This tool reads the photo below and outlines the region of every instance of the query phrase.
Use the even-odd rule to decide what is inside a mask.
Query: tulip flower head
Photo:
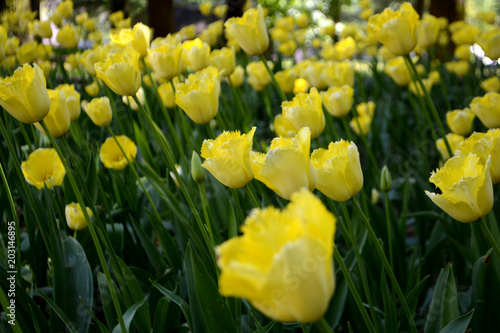
[[[38,65],[34,64],[33,66],[27,64],[17,68],[12,76],[0,79],[0,105],[10,114],[19,121],[25,123],[33,123],[41,121],[49,113],[50,107],[50,101],[46,87],[46,81],[42,70]]]
[[[481,82],[480,85],[483,90],[487,92],[499,92],[500,90],[500,78],[497,76],[493,76]]]
[[[210,66],[216,67],[218,69],[221,76],[225,77],[233,73],[235,69],[236,64],[236,60],[234,51],[231,48],[225,47],[221,49],[216,49],[212,50],[209,56],[209,62]]]
[[[76,231],[84,229],[87,225],[87,222],[80,206],[78,203],[73,202],[66,205],[65,210],[65,215],[67,224],[69,228]],[[92,216],[92,212],[90,208],[86,207],[87,212],[90,217]]]
[[[240,46],[248,55],[253,56],[262,54],[268,47],[269,43],[269,39],[267,30],[264,19],[264,15],[262,7],[260,5],[255,9],[250,9],[246,11],[242,17],[233,17],[226,21],[225,26],[228,34],[232,36],[237,41]]]
[[[106,126],[110,124],[112,119],[112,111],[109,99],[108,97],[102,97],[100,98],[95,98],[89,103],[85,105],[84,110],[95,125],[100,126]]]
[[[266,69],[264,65],[260,60],[256,62],[252,62],[248,64],[246,68],[248,75],[248,81],[253,88],[257,91],[261,91],[268,85],[269,85],[272,79]],[[272,68],[272,63],[268,62],[269,65],[271,65],[270,68]]]
[[[74,84],[61,84],[54,90],[59,91],[63,91],[65,94],[67,102],[67,106],[71,122],[76,121],[79,117],[81,112],[80,99],[80,95],[75,89]]]
[[[284,322],[314,322],[321,318],[327,309],[335,288],[335,277],[332,258],[334,249],[333,240],[336,228],[336,218],[324,206],[320,200],[306,190],[302,190],[292,195],[290,204],[282,211],[272,207],[253,210],[242,227],[243,235],[229,240],[216,249],[221,274],[219,280],[219,290],[222,295],[246,298],[257,309],[270,318]]]
[[[134,142],[126,136],[122,135],[120,136],[116,136],[116,140],[118,141],[120,145],[118,145],[113,137],[108,137],[102,145],[99,154],[101,160],[106,168],[120,170],[124,169],[127,165],[129,160],[131,163],[135,158],[137,154],[137,148]],[[121,147],[127,156],[127,159],[125,156],[120,148]]]
[[[181,44],[166,44],[149,50],[149,62],[154,71],[162,78],[166,80],[170,80],[181,72],[182,66],[182,55],[183,49]]]
[[[314,190],[316,183],[316,177],[309,158],[310,150],[310,138],[311,136],[309,128],[305,127],[300,130],[295,137],[291,138],[285,137],[279,137],[272,140],[269,152],[267,154],[255,152],[251,152],[252,164],[252,169],[255,178],[263,183],[283,198],[289,200],[293,193],[303,188]]]
[[[446,162],[442,168],[437,170],[431,174],[429,181],[441,190],[441,194],[433,193],[425,191],[426,195],[439,207],[457,221],[465,223],[472,222],[488,214],[491,210],[493,206],[493,188],[490,173],[490,158],[485,163],[481,163],[479,156],[473,154],[469,154],[465,156],[457,156],[450,159]]]
[[[412,77],[403,57],[399,56],[391,59],[386,63],[385,71],[398,85],[402,86],[406,86],[412,81]]]
[[[112,43],[119,45],[123,47],[131,46],[139,53],[141,58],[145,57],[148,53],[148,48],[150,43],[151,37],[151,29],[147,26],[141,23],[136,23],[132,29],[124,29],[120,30],[117,34],[111,34],[110,37]]]
[[[53,137],[59,137],[65,134],[69,131],[71,122],[70,121],[70,117],[67,105],[67,99],[64,91],[48,90],[48,92],[50,103],[50,108],[49,112],[43,120],[48,128],[50,133]],[[35,126],[45,135],[47,135],[45,131],[39,123],[35,123]]]
[[[469,108],[466,108],[462,110],[456,110],[450,111],[446,113],[446,121],[448,126],[453,133],[464,136],[468,135],[471,131],[475,115]]]
[[[253,174],[251,165],[250,154],[252,148],[253,138],[256,128],[254,127],[246,134],[242,134],[238,131],[232,132],[225,131],[214,140],[204,140],[201,150],[201,155],[205,160],[201,166],[206,169],[225,186],[236,189],[244,186],[253,179]]]
[[[63,179],[66,173],[63,165],[55,149],[51,148],[39,148],[31,153],[26,161],[22,162],[21,167],[24,177],[29,184],[42,190],[46,185],[49,189],[53,187],[62,185]]]
[[[322,101],[325,108],[331,115],[336,117],[341,118],[348,114],[352,106],[353,100],[354,89],[349,85],[345,85],[339,88],[333,87],[329,88],[326,92],[321,92]]]
[[[500,59],[500,28],[497,27],[493,29],[483,33],[479,37],[477,42],[481,47],[485,53],[486,56],[494,60]]]
[[[210,46],[206,43],[202,42],[201,39],[197,38],[190,41],[186,41],[182,44],[183,50],[183,60],[193,71],[197,71],[202,69],[208,67],[210,58]]]
[[[445,135],[452,151],[453,152],[457,149],[464,140],[464,136],[453,133],[449,133]],[[438,138],[435,144],[438,151],[442,157],[444,161],[448,160],[451,156],[450,156],[444,141],[443,138]]]
[[[481,97],[476,97],[471,101],[470,108],[487,128],[496,128],[500,127],[500,93],[494,92],[490,92]]]
[[[95,64],[95,69],[97,77],[105,82],[107,86],[117,94],[123,96],[131,96],[136,94],[141,84],[141,77],[138,63],[140,55],[136,50],[131,47],[127,47],[121,51],[109,54],[105,62],[100,62]]]
[[[62,46],[67,49],[73,49],[77,47],[79,40],[80,31],[77,27],[67,24],[62,27],[58,32],[56,39],[58,43]]]

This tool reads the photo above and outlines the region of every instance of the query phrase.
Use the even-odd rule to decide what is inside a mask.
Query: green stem
[[[244,187],[247,194],[250,198],[253,203],[255,208],[260,208],[260,205],[253,192],[249,185],[250,184],[245,185]]]
[[[33,145],[30,138],[29,137],[24,126],[25,125],[21,123],[20,126],[23,137],[24,137],[27,144],[29,148],[29,151],[32,152],[34,151]]]
[[[360,297],[355,285],[343,260],[337,248],[334,248],[334,255],[335,259],[339,266],[347,283],[353,297],[359,310],[370,333],[375,333],[377,332],[372,322]]]
[[[362,220],[364,224],[368,231],[368,234],[373,243],[385,269],[390,279],[398,297],[399,298],[410,325],[410,328],[413,333],[417,333],[416,326],[412,314],[397,280],[391,267],[374,231],[373,230],[368,219],[364,213],[357,200],[354,196],[352,200],[355,206],[359,212]]]
[[[493,236],[486,223],[484,217],[482,217],[478,222],[486,239],[487,239],[490,244],[494,249],[494,250],[497,254],[497,256],[500,256],[500,248],[498,244]]]
[[[388,193],[384,193],[384,201],[386,220],[386,224],[388,240],[388,245],[390,261],[391,267],[394,267],[393,255],[392,246],[392,229],[390,216],[389,211],[389,200]]]
[[[348,124],[345,116],[341,118],[342,123],[344,128],[344,130],[347,136],[347,139],[352,142],[353,140],[351,131]]]
[[[116,293],[116,291],[113,287],[113,283],[105,257],[100,244],[93,224],[88,213],[79,189],[74,178],[72,171],[69,167],[65,157],[61,151],[50,131],[43,120],[40,123],[49,140],[59,156],[62,163],[66,171],[66,175],[67,175],[74,192],[83,214],[89,228],[90,233],[96,248],[99,259],[104,271],[109,288],[122,332],[126,332],[126,327],[123,319],[123,315],[121,309]]]
[[[314,325],[320,333],[333,333],[333,331],[332,329],[323,317],[322,318],[315,322]],[[303,331],[306,332],[308,331]]]
[[[217,245],[214,238],[214,232],[217,230],[214,230],[210,212],[209,211],[209,207],[205,184],[203,181],[202,183],[198,184],[202,205],[203,212],[205,219],[205,224],[206,228],[208,231],[212,247],[214,247]]]
[[[283,102],[288,100],[286,96],[281,88],[278,83],[272,71],[269,67],[267,63],[267,59],[262,54],[258,57],[260,57],[260,59],[264,65],[270,76],[273,83],[273,84],[277,90]]]

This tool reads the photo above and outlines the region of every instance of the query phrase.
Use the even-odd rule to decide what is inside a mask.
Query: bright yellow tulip
[[[248,55],[253,56],[262,54],[268,47],[269,43],[269,39],[267,29],[265,24],[263,11],[260,5],[255,9],[250,9],[246,11],[242,17],[236,17],[228,19],[225,24],[227,32],[235,39],[236,39],[240,46]]]
[[[121,170],[125,168],[128,163],[127,158],[131,162],[136,158],[137,152],[137,148],[134,142],[124,135],[119,136],[115,136],[120,146],[118,145],[113,137],[108,137],[102,145],[100,149],[99,155],[101,160],[106,168]],[[120,148],[121,147],[126,154],[127,159]]]
[[[51,148],[39,148],[29,155],[27,160],[22,162],[21,167],[24,176],[27,182],[39,189],[43,189],[45,184],[49,189],[53,187],[62,185],[63,180],[66,172],[62,163],[55,149]]]
[[[141,77],[138,63],[140,55],[133,47],[128,47],[116,53],[109,54],[105,62],[99,62],[94,65],[97,77],[105,82],[107,86],[117,94],[123,96],[131,96],[136,94],[141,84]]]
[[[66,205],[65,208],[65,212],[66,222],[69,228],[76,231],[84,229],[87,225],[87,222],[80,206],[78,203],[73,202]],[[91,208],[86,207],[87,212],[90,217],[93,215]]]

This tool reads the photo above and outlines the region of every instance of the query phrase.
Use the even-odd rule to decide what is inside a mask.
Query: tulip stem
[[[377,332],[368,314],[354,283],[344,262],[338,250],[334,244],[334,257],[340,268],[347,283],[353,297],[361,314],[368,329],[370,333],[375,333]]]
[[[349,141],[353,141],[352,134],[347,123],[345,116],[341,118],[341,119],[347,138]]]
[[[333,331],[329,324],[326,321],[324,317],[322,317],[322,318],[315,322],[314,321],[314,325],[320,333],[333,333]],[[308,331],[303,331],[306,332]]]
[[[417,333],[416,326],[410,309],[407,303],[402,291],[391,267],[376,235],[368,219],[360,206],[358,201],[355,197],[351,197],[354,205],[360,214],[362,220],[364,224],[368,231],[368,234],[374,244],[376,250],[389,277],[399,299],[401,303],[408,320],[410,328],[413,333]]]
[[[481,228],[484,235],[487,239],[490,244],[494,249],[494,250],[497,254],[497,256],[500,256],[500,248],[498,244],[492,234],[487,225],[485,221],[485,217],[482,217],[478,222]]]
[[[435,122],[437,123],[441,135],[444,141],[446,147],[451,158],[454,155],[450,145],[446,137],[446,133],[444,127],[433,102],[426,88],[423,83],[422,79],[416,68],[414,63],[409,55],[405,55],[404,57],[408,65],[413,73],[415,78],[420,86],[424,94],[424,97],[428,105]]]
[[[190,139],[191,137],[190,132],[188,129],[188,124],[185,118],[185,114],[187,114],[178,106],[174,107],[177,109],[179,116],[181,128],[182,131],[186,141],[187,141],[189,148],[191,151],[195,150]],[[175,97],[176,92],[175,85],[172,78],[170,81],[170,83]],[[180,154],[182,154],[182,151],[180,151]]]
[[[281,88],[278,83],[274,75],[274,74],[270,68],[267,63],[267,60],[263,54],[262,54],[259,56],[261,60],[269,74],[273,83],[273,84],[277,90],[283,102],[288,100],[286,96]]]
[[[391,267],[395,267],[394,266],[392,246],[392,228],[390,215],[389,206],[390,202],[389,201],[389,197],[387,192],[385,192],[384,195],[384,201],[386,220],[386,224],[388,241],[388,245],[390,261]]]
[[[47,136],[51,144],[56,151],[66,171],[69,180],[88,226],[97,251],[99,259],[104,271],[106,279],[112,298],[122,332],[126,332],[126,327],[124,321],[123,316],[113,283],[106,260],[97,236],[96,231],[88,213],[79,189],[74,178],[72,171],[69,167],[65,157],[56,142],[45,122],[43,120],[39,122]]]
[[[362,259],[358,245],[357,240],[351,220],[345,202],[341,202],[341,205],[345,220],[346,220],[347,228],[350,235],[353,247],[361,277],[363,288],[365,292],[369,307],[371,316],[373,321],[376,322],[376,317],[370,290],[366,277],[366,273],[363,264]]]
[[[244,187],[247,194],[249,196],[255,207],[256,208],[260,208],[260,205],[253,192],[248,183]]]

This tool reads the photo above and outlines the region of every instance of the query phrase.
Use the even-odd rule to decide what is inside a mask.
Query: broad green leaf
[[[66,315],[64,311],[60,309],[54,301],[53,301],[47,296],[42,292],[40,292],[37,288],[37,292],[38,291],[40,296],[44,299],[63,322],[67,328],[71,333],[76,333],[78,332],[71,321],[70,320]]]
[[[123,318],[126,330],[127,333],[130,332],[130,327],[131,323],[135,316],[138,309],[146,302],[146,298],[143,298],[142,300],[134,304],[123,314]],[[116,325],[112,332],[113,333],[122,333],[119,325],[120,324]]]
[[[184,299],[177,295],[173,292],[162,286],[156,282],[155,281],[151,281],[152,284],[169,300],[174,303],[178,305],[183,313],[189,326],[192,327],[191,315],[191,311],[189,305]]]
[[[448,324],[445,328],[440,331],[440,333],[465,333],[474,313],[474,309],[473,309],[466,314],[454,320]]]
[[[119,253],[123,250],[124,242],[124,229],[123,224],[119,223],[114,223],[112,224],[106,224],[106,231],[110,241],[115,251]]]
[[[99,289],[100,301],[100,307],[101,305],[105,316],[108,327],[114,327],[118,322],[116,313],[108,284],[106,278],[104,274],[98,271],[97,276],[97,280]],[[123,303],[122,296],[113,281],[113,287],[117,295],[122,309],[123,307]]]

